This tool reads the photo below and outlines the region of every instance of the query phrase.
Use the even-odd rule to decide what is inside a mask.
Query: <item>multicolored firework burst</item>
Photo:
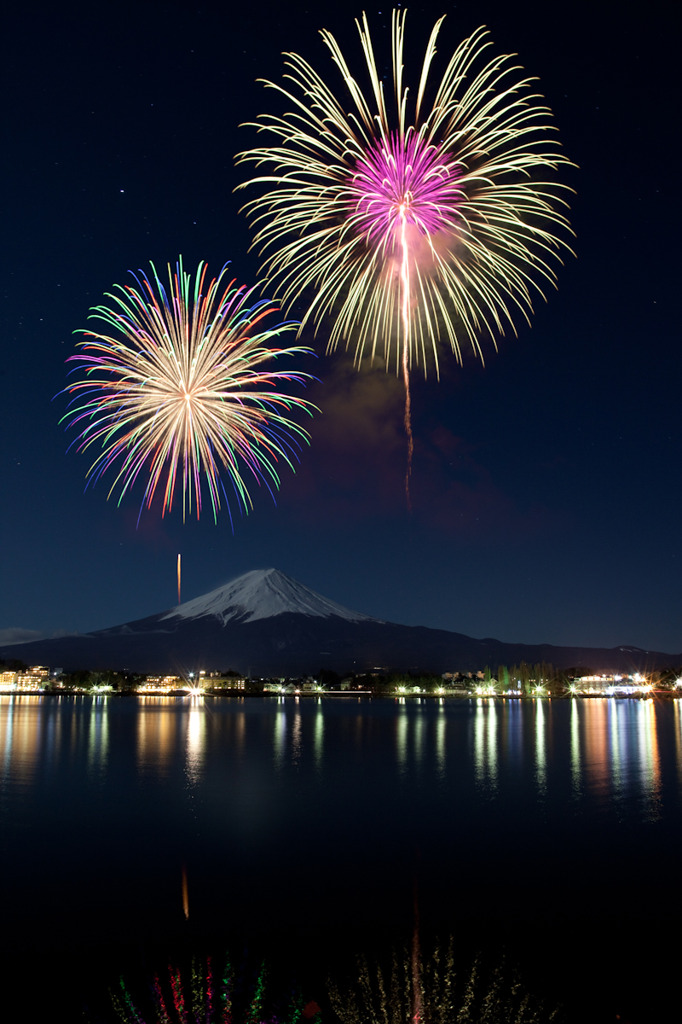
[[[141,475],[146,481],[141,508],[150,508],[159,485],[163,491],[162,515],[171,510],[178,490],[182,492],[183,517],[194,508],[199,519],[203,487],[207,488],[215,521],[223,498],[229,511],[230,505],[221,479],[224,472],[230,477],[240,509],[247,513],[253,506],[243,470],[271,492],[279,487],[278,465],[283,463],[292,468],[302,441],[308,441],[308,433],[291,418],[292,411],[311,413],[315,406],[280,389],[282,385],[304,384],[310,375],[270,368],[279,358],[311,351],[300,347],[274,347],[273,341],[299,325],[289,322],[265,324],[276,308],[266,300],[250,304],[252,292],[226,279],[227,264],[216,278],[208,280],[206,264],[200,263],[194,282],[179,258],[174,271],[168,266],[168,289],[161,281],[152,262],[150,276],[141,271],[132,274],[136,285],[116,286],[116,293],[106,293],[112,304],[93,307],[90,318],[105,323],[112,334],[83,329],[79,353],[69,358],[82,373],[64,389],[73,402],[63,419],[80,430],[77,449],[103,448],[88,471],[88,483],[94,482],[111,469],[117,470],[109,495],[119,489],[119,503]]]
[[[341,343],[354,347],[356,363],[378,354],[403,375],[406,392],[405,425],[411,454],[409,372],[414,364],[438,367],[440,343],[446,341],[460,363],[465,345],[483,360],[483,339],[492,340],[514,326],[518,314],[529,321],[534,297],[556,282],[555,267],[567,245],[566,186],[553,180],[555,171],[570,162],[560,150],[549,111],[511,56],[490,56],[488,32],[481,27],[459,45],[434,87],[430,78],[442,17],[432,29],[415,92],[409,92],[403,80],[405,11],[392,12],[393,96],[387,99],[365,16],[357,23],[371,90],[364,94],[331,33],[320,32],[345,86],[339,96],[301,56],[286,53],[286,85],[265,81],[291,108],[281,116],[263,114],[255,126],[271,140],[238,156],[239,161],[255,165],[257,172],[248,183],[266,191],[244,207],[256,229],[255,242],[264,256],[269,286],[279,289],[286,309],[305,294],[311,297],[301,325],[330,320],[329,350]]]

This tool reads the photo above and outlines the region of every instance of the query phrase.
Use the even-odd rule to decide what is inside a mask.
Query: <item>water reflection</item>
[[[301,772],[309,765],[321,785],[338,769],[340,750],[346,770],[362,770],[379,753],[391,748],[394,769],[402,779],[432,778],[447,787],[473,775],[473,786],[489,798],[502,798],[512,784],[530,785],[544,804],[557,792],[569,793],[575,806],[588,798],[622,814],[627,803],[635,800],[645,821],[659,818],[666,772],[662,750],[668,753],[667,777],[682,783],[682,703],[599,699],[555,702],[544,699],[528,701],[483,698],[467,701],[401,698],[395,701],[335,701],[318,697],[278,697],[270,700],[140,697],[134,700],[103,696],[70,698],[13,695],[0,697],[0,749],[3,777],[28,786],[58,762],[78,763],[83,757],[90,777],[106,774],[115,746],[123,735],[132,735],[135,767],[142,775],[165,779],[180,766],[189,785],[197,786],[206,775],[208,748],[233,765],[256,757],[261,771],[266,771],[265,750],[275,773]]]
[[[400,772],[403,773],[407,770],[409,761],[408,748],[408,741],[410,724],[410,720],[408,716],[408,710],[405,698],[399,698],[398,703],[398,710],[396,726],[396,764]]]
[[[281,768],[285,762],[286,752],[287,714],[288,703],[285,697],[282,696],[276,699],[278,705],[274,719],[273,750],[274,763],[277,768]]]
[[[175,698],[171,702],[159,697],[137,697],[138,707],[136,718],[136,758],[138,767],[143,773],[150,772],[162,777],[169,774],[176,752],[182,748],[178,731],[179,719],[177,715],[168,713],[170,707],[174,707],[177,702]]]
[[[496,786],[498,766],[498,731],[499,731],[497,702],[491,698],[479,698],[475,701],[476,713],[474,718],[473,739],[473,750],[476,780],[481,787],[494,790]]]
[[[612,789],[617,799],[622,799],[627,784],[625,767],[628,755],[628,737],[627,730],[623,728],[623,715],[618,713],[622,711],[622,705],[614,701],[606,706],[608,714],[608,730],[609,768]]]
[[[302,755],[303,746],[302,729],[301,702],[301,698],[298,696],[294,698],[294,709],[291,733],[291,760],[294,766],[300,766]]]
[[[414,754],[414,761],[416,766],[420,766],[423,761],[425,753],[425,715],[419,714],[415,718],[413,746]],[[420,699],[419,704],[423,703]]]
[[[39,771],[44,772],[65,757],[74,764],[84,760],[88,774],[93,777],[105,770],[109,757],[108,697],[51,698],[40,695],[1,695],[0,700],[0,752],[4,777],[30,785]]]
[[[580,775],[581,757],[580,734],[580,723],[579,710],[581,702],[572,698],[570,713],[570,753],[571,775],[571,786],[573,798],[578,799],[580,795],[580,788],[581,780]]]
[[[323,765],[324,741],[324,711],[321,697],[316,699],[316,711],[314,719],[314,741],[315,763],[318,774]]]
[[[547,757],[546,746],[547,732],[546,717],[548,717],[546,710],[546,702],[539,699],[533,701],[535,716],[535,775],[538,791],[542,796],[546,796],[547,772]]]
[[[36,950],[25,961],[34,981],[50,935],[77,965],[87,946],[94,957],[138,942],[161,948],[171,935],[213,935],[224,928],[236,936],[285,936],[294,956],[305,962],[305,941],[324,951],[325,943],[410,925],[417,879],[423,927],[482,928],[516,942],[517,923],[530,958],[538,941],[563,965],[580,949],[581,963],[596,963],[586,945],[598,952],[601,973],[611,978],[601,959],[615,934],[622,979],[633,972],[623,949],[637,948],[652,909],[673,921],[679,917],[674,875],[664,869],[677,857],[682,793],[682,702],[583,700],[369,700],[321,698],[58,697],[0,696],[0,871],[8,881],[2,915],[7,951]],[[638,923],[626,933],[614,923],[631,913]]]
[[[576,801],[586,796],[597,797],[621,815],[625,813],[625,805],[636,798],[643,820],[657,820],[661,814],[660,804],[663,779],[659,735],[660,731],[670,732],[669,727],[680,718],[680,701],[658,705],[652,700],[612,700],[595,698],[588,701],[572,700],[570,723],[570,750],[573,797]],[[675,773],[679,775],[682,745],[676,732],[675,753]]]
[[[110,742],[109,729],[109,696],[99,695],[94,698],[90,710],[88,725],[89,729],[88,744],[88,769],[91,776],[96,772],[104,772],[109,758],[109,746]]]
[[[682,789],[682,701],[677,699],[674,703],[675,725],[674,739],[675,746],[677,769],[678,767],[678,783]]]
[[[579,708],[580,725],[579,736],[580,764],[580,783],[581,793],[590,793],[593,798],[606,802],[611,795],[612,783],[609,744],[608,717],[610,703],[607,699],[596,698],[581,702]]]
[[[639,744],[639,771],[641,782],[641,790],[646,802],[646,814],[647,820],[657,820],[661,815],[661,763],[659,747],[655,705],[652,699],[644,701],[637,702],[637,708],[639,721],[636,731]]]
[[[186,772],[189,782],[196,784],[200,778],[205,749],[206,729],[206,717],[203,697],[191,696],[190,701],[186,737]]]
[[[445,704],[443,698],[440,698],[438,702],[438,717],[435,724],[435,737],[434,748],[437,773],[440,779],[444,778],[447,768],[446,738],[447,734],[447,720],[445,710]]]
[[[518,699],[512,699],[504,702],[503,707],[503,717],[502,730],[505,762],[507,766],[513,765],[516,770],[521,766],[524,752],[524,703]]]

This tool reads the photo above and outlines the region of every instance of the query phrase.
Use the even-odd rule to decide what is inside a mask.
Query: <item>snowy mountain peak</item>
[[[233,620],[248,622],[272,617],[286,613],[292,613],[324,618],[335,616],[352,621],[372,620],[370,616],[355,612],[327,599],[275,569],[250,571],[213,591],[175,607],[164,615],[162,619],[179,618],[189,619],[212,616],[224,623]]]

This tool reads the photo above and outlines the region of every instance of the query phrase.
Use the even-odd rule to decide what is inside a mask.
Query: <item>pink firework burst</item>
[[[432,246],[433,237],[456,230],[458,205],[465,197],[458,183],[461,173],[460,166],[439,147],[427,143],[422,137],[409,130],[404,138],[394,132],[359,158],[349,189],[357,210],[350,218],[356,231],[365,236],[369,245],[384,251],[393,251],[400,246],[403,222],[414,229]]]
[[[280,292],[284,308],[308,299],[300,327],[329,325],[329,350],[341,343],[354,348],[356,363],[379,356],[403,376],[406,392],[405,426],[408,437],[408,481],[412,449],[409,374],[415,364],[439,366],[439,347],[446,344],[460,363],[466,347],[483,360],[484,344],[515,328],[518,318],[530,321],[534,300],[556,283],[556,265],[568,251],[567,187],[556,179],[556,172],[571,163],[562,153],[548,108],[512,55],[492,55],[487,30],[481,27],[458,45],[435,83],[431,77],[442,17],[431,32],[414,89],[405,86],[405,11],[393,11],[391,35],[392,89],[387,90],[364,14],[357,24],[370,88],[364,93],[333,35],[320,32],[341,80],[337,91],[299,54],[286,53],[285,85],[266,82],[289,105],[286,113],[261,115],[256,126],[266,141],[238,157],[257,168],[250,184],[264,191],[244,207],[256,228],[255,243],[262,250],[268,283]]]

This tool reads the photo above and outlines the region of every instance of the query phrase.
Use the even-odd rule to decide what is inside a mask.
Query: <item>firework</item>
[[[403,375],[406,389],[405,423],[411,452],[409,374],[414,364],[438,369],[440,343],[445,342],[460,363],[466,347],[483,360],[485,338],[491,341],[513,327],[519,315],[529,321],[534,297],[555,283],[555,267],[567,245],[566,187],[554,180],[556,170],[570,163],[560,150],[548,109],[511,56],[490,56],[488,32],[481,27],[457,47],[438,82],[432,83],[432,69],[442,17],[433,27],[414,92],[403,83],[405,12],[392,12],[392,96],[386,97],[365,14],[357,23],[369,82],[368,94],[362,91],[332,34],[320,32],[343,83],[338,94],[300,55],[286,54],[286,85],[263,83],[280,94],[289,109],[280,116],[263,114],[255,126],[268,140],[238,156],[239,161],[255,165],[256,173],[246,185],[257,185],[263,194],[246,204],[270,286],[279,290],[285,309],[302,297],[309,300],[301,325],[330,322],[329,350],[342,343],[353,348],[358,366],[364,356],[379,357]]]
[[[150,508],[158,488],[163,492],[162,514],[171,510],[180,491],[183,514],[201,513],[203,491],[208,491],[214,520],[223,503],[231,510],[222,477],[230,479],[241,512],[253,508],[247,479],[263,484],[273,496],[280,484],[279,467],[283,464],[293,469],[301,445],[309,434],[290,417],[293,412],[311,413],[315,407],[302,398],[290,395],[282,388],[309,381],[310,375],[271,367],[282,358],[310,351],[297,346],[277,347],[278,338],[297,329],[293,322],[270,323],[276,307],[264,300],[251,304],[252,292],[228,279],[226,264],[217,278],[209,280],[205,263],[200,263],[194,282],[179,258],[174,270],[168,266],[168,288],[162,283],[152,262],[151,273],[132,274],[136,285],[119,286],[105,296],[111,303],[92,308],[89,319],[106,324],[106,333],[84,329],[79,353],[67,360],[77,364],[73,379],[64,390],[72,399],[64,420],[78,429],[77,450],[101,449],[86,476],[91,484],[110,471],[115,474],[108,496],[117,491],[119,504],[140,477],[145,481],[141,508]]]

